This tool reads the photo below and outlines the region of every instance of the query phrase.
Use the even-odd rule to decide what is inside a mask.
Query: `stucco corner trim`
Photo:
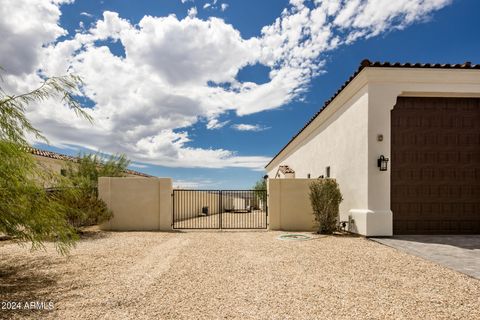
[[[355,222],[350,226],[351,231],[368,237],[377,236],[393,236],[393,215],[391,210],[381,210],[359,209],[352,209],[348,211],[350,217]]]

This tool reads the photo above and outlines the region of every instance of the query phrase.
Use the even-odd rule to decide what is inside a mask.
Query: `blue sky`
[[[392,7],[387,0],[380,7],[372,9],[366,0],[360,2],[350,15],[348,5],[344,3],[327,15],[327,21],[319,23],[319,29],[300,36],[306,39],[296,39],[294,28],[314,25],[312,13],[322,5],[322,1],[224,1],[174,0],[152,1],[108,1],[77,0],[72,3],[54,4],[60,14],[52,7],[47,20],[61,28],[53,35],[39,35],[38,59],[32,63],[32,73],[51,74],[74,71],[87,81],[80,101],[95,112],[97,128],[91,128],[69,116],[66,109],[61,112],[40,108],[29,112],[32,120],[49,138],[51,145],[37,144],[42,148],[69,154],[88,149],[110,153],[123,152],[135,161],[131,168],[158,176],[173,177],[178,186],[206,188],[247,188],[264,175],[262,168],[289,140],[358,67],[361,60],[367,58],[373,61],[461,63],[465,61],[479,62],[480,40],[478,35],[480,2],[472,0],[425,0],[398,0],[406,4],[402,7]],[[27,71],[12,70],[12,90],[31,80]],[[292,30],[273,28],[268,33],[262,28],[273,24],[277,20],[288,22]],[[277,36],[282,36],[292,43],[290,47],[275,48]],[[326,28],[332,31],[326,40],[315,34]],[[295,49],[306,47],[314,54],[313,58]],[[348,42],[347,37],[357,31],[362,33]],[[375,14],[389,11],[386,19]],[[173,20],[161,20],[172,14],[176,15]],[[214,16],[222,20],[207,24]],[[211,45],[203,47],[201,43],[211,41]],[[297,72],[303,72],[301,76],[289,77]],[[268,74],[273,70],[282,76]],[[324,41],[324,47],[314,44]],[[414,2],[418,7],[408,8]]]

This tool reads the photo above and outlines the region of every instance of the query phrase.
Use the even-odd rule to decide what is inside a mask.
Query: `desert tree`
[[[2,86],[2,79],[0,79],[0,233],[10,236],[20,243],[30,242],[33,249],[43,247],[44,240],[53,240],[59,252],[66,253],[73,244],[77,236],[75,231],[67,221],[66,216],[69,209],[63,202],[58,199],[56,194],[52,194],[45,189],[41,182],[57,180],[61,184],[61,178],[50,173],[39,167],[33,157],[28,151],[29,145],[27,139],[27,135],[47,141],[40,131],[32,125],[26,115],[26,109],[29,104],[46,102],[50,99],[59,99],[81,117],[92,122],[91,116],[86,113],[75,99],[75,95],[78,91],[82,83],[80,77],[73,75],[45,78],[39,87],[29,92],[16,95],[7,93]]]

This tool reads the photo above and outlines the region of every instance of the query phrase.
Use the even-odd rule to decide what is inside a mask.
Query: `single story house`
[[[342,220],[353,219],[353,231],[368,236],[390,236],[396,234],[480,234],[480,65],[467,62],[463,64],[410,64],[370,62],[364,59],[359,68],[335,94],[278,153],[266,166],[268,177],[274,179],[279,177],[278,172],[286,167],[295,172],[295,178],[333,177],[338,181],[344,199],[340,208]]]
[[[54,152],[39,149],[31,147],[28,151],[33,155],[35,159],[41,166],[59,174],[63,174],[67,167],[67,163],[72,162],[77,162],[78,158]],[[125,176],[130,177],[152,177],[151,175],[128,169],[125,172]]]

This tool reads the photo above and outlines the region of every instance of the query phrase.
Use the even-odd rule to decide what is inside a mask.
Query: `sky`
[[[48,144],[30,137],[31,143],[40,148],[72,155],[82,152],[123,153],[132,161],[130,168],[160,177],[172,177],[176,187],[212,189],[248,189],[265,174],[264,166],[319,109],[358,67],[363,58],[373,61],[449,63],[480,62],[480,20],[477,15],[480,9],[480,2],[475,0],[311,0],[134,0],[0,0],[0,64],[3,68],[1,87],[12,95],[37,88],[45,77],[74,73],[83,79],[83,84],[76,94],[83,107],[94,119],[93,125],[80,118],[60,101],[54,99],[27,106],[27,118],[48,138]]]

